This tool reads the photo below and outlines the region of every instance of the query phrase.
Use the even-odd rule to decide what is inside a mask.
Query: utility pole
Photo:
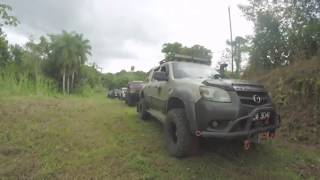
[[[231,53],[231,61],[232,75],[234,71],[233,68],[234,70],[233,64],[233,60],[234,62],[233,58],[234,60],[233,55],[233,44],[232,29],[231,14],[230,16],[231,12],[230,14],[230,5],[228,8],[229,19],[230,33],[230,39]]]

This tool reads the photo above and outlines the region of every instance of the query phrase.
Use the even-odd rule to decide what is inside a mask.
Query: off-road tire
[[[187,118],[184,109],[178,108],[180,109],[173,109],[168,112],[166,120],[164,126],[164,131],[167,147],[168,150],[171,156],[174,156],[178,158],[186,157],[188,156],[197,154],[199,149],[199,138],[192,134],[189,127]]]
[[[134,104],[132,96],[128,94],[127,98],[127,102],[128,106],[134,106]]]
[[[146,120],[150,119],[150,115],[146,110],[146,106],[143,98],[140,98],[140,100],[138,104],[137,103],[137,107],[139,114],[140,119],[145,120]]]

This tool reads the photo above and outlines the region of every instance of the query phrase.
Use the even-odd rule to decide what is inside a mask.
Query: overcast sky
[[[197,44],[203,45],[212,50],[214,55],[213,60],[213,67],[221,56],[223,50],[226,46],[225,42],[229,37],[229,27],[227,6],[231,6],[234,36],[238,35],[242,36],[252,34],[253,28],[252,24],[245,19],[237,6],[239,4],[246,4],[246,0],[222,0],[218,1],[208,0],[98,0],[4,0],[4,3],[11,5],[13,8],[13,14],[20,20],[21,24],[17,27],[4,28],[11,43],[16,43],[23,44],[28,40],[30,36],[37,38],[41,35],[45,35],[49,33],[60,33],[62,30],[73,31],[84,34],[84,37],[90,40],[92,47],[92,56],[88,59],[103,68],[103,72],[117,72],[123,69],[128,70],[133,64],[137,70],[147,71],[156,65],[163,57],[161,50],[162,44],[169,42],[180,42],[185,45],[190,46]]]

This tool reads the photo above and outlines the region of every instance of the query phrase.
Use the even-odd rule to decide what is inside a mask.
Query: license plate
[[[253,121],[264,121],[269,120],[269,119],[271,115],[271,113],[269,112],[259,112],[253,117]]]

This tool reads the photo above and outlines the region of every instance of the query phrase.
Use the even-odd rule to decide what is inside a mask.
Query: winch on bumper
[[[238,138],[249,137],[256,134],[265,132],[269,132],[274,134],[275,130],[280,126],[280,117],[271,103],[269,103],[259,106],[249,106],[241,104],[239,100],[232,103],[217,103],[208,101],[203,99],[198,101],[195,108],[196,112],[197,124],[197,129],[195,133],[198,136],[206,137],[225,138]],[[261,119],[260,120],[260,116],[266,115],[265,114],[269,116]],[[237,94],[232,94],[235,96]]]

